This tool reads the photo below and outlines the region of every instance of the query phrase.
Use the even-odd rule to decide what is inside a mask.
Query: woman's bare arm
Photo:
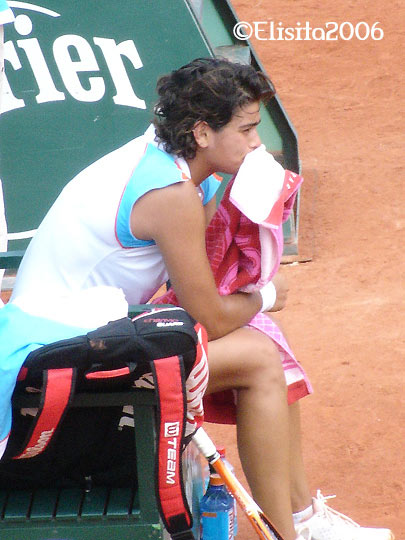
[[[135,204],[131,217],[131,228],[134,235],[142,239],[154,239],[162,252],[171,282],[181,306],[206,327],[210,339],[216,339],[244,325],[261,309],[261,297],[259,293],[238,293],[223,297],[218,294],[206,253],[205,242],[206,216],[194,185],[190,182],[183,182],[162,189],[154,190],[146,194]]]

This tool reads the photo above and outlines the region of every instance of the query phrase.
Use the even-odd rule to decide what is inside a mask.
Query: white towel
[[[239,210],[253,222],[268,227],[277,228],[281,223],[270,223],[267,221],[274,207],[282,195],[285,176],[285,170],[266,149],[263,144],[260,147],[247,154],[235,178],[230,194],[230,200]],[[284,199],[282,202],[284,206]]]
[[[96,328],[104,325],[111,321],[128,316],[128,305],[122,290],[108,286],[99,286],[75,292],[65,296],[55,296],[44,294],[37,294],[21,296],[14,299],[13,303],[26,313],[39,317],[71,326],[76,326],[86,328]]]

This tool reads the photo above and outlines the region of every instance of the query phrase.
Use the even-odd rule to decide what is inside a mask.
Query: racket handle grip
[[[218,453],[214,444],[203,428],[199,427],[193,436],[193,440],[199,450],[209,462],[209,463],[213,463],[219,459],[220,457],[219,453]]]

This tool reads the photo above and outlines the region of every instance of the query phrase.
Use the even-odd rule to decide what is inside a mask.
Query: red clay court
[[[330,505],[364,525],[390,527],[398,540],[405,538],[405,405],[404,392],[405,370],[405,267],[403,253],[405,242],[405,199],[403,161],[405,102],[405,76],[402,51],[404,40],[405,5],[397,0],[386,6],[374,1],[346,2],[307,0],[301,2],[261,1],[233,0],[240,21],[273,21],[289,28],[309,21],[311,27],[324,27],[327,21],[373,24],[378,21],[385,34],[382,40],[288,41],[251,40],[277,90],[298,135],[304,182],[300,215],[300,258],[310,262],[283,266],[282,270],[288,276],[290,288],[288,308],[280,315],[297,356],[309,373],[316,392],[302,401],[305,458],[311,487],[321,489],[324,495],[336,494]],[[233,427],[209,427],[209,431],[216,441],[226,444],[230,461],[238,467]],[[257,538],[247,522],[240,518],[241,525],[238,537],[244,540]]]

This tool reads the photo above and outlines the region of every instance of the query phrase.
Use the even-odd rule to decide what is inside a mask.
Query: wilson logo
[[[168,445],[167,453],[166,472],[166,483],[172,485],[176,483],[177,459],[177,440],[174,436],[174,438],[167,441]]]
[[[176,478],[178,455],[177,449],[178,447],[178,439],[177,439],[180,435],[180,422],[176,421],[177,422],[165,422],[164,427],[164,436],[167,440],[167,444],[168,446],[167,450],[166,469],[166,483],[172,485],[176,483]]]
[[[180,433],[180,422],[176,421],[178,422],[166,422],[164,426],[164,437],[168,438],[169,437],[178,437]]]

